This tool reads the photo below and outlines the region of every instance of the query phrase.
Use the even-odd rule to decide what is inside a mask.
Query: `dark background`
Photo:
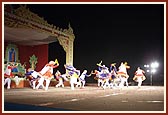
[[[156,72],[153,76],[153,81],[156,85],[159,84],[163,84],[164,80],[164,4],[33,4],[27,4],[27,6],[32,12],[37,13],[40,17],[44,17],[47,22],[63,29],[68,28],[68,24],[70,23],[73,30],[75,36],[74,45],[74,66],[82,71],[87,68],[89,74],[92,70],[97,69],[96,64],[102,60],[105,65],[109,67],[111,63],[116,63],[116,67],[118,68],[121,62],[128,62],[128,64],[131,68],[127,71],[130,76],[129,81],[131,81],[138,66],[145,70],[144,65],[147,64],[151,64],[151,62],[156,61],[159,63],[159,67]],[[54,60],[57,58],[60,64],[59,69],[62,73],[66,72],[63,66],[65,63],[65,53],[62,47],[57,42],[49,44],[49,60]],[[147,80],[143,83],[150,83],[150,74],[146,73]],[[87,82],[97,82],[92,78],[87,78]]]

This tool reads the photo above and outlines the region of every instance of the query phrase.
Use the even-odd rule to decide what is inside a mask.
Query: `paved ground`
[[[69,111],[79,112],[77,111],[86,112],[86,111],[93,112],[111,112],[109,113],[118,112],[154,112],[152,111],[164,113],[165,111],[165,104],[164,93],[166,93],[163,86],[143,86],[139,89],[135,86],[124,87],[123,89],[116,88],[114,89],[106,89],[104,90],[95,86],[86,86],[86,88],[84,89],[76,88],[75,90],[71,90],[70,87],[61,88],[49,87],[49,91],[45,91],[42,89],[38,90],[34,90],[29,88],[13,89],[8,90],[4,89],[4,101],[6,105],[4,107],[5,112],[8,111],[14,111],[12,110],[19,111],[47,111],[47,110],[43,108],[41,109],[34,108],[34,110],[33,109],[29,109],[30,105],[34,106],[39,107],[53,108],[48,110],[48,111]],[[7,103],[29,105],[29,106],[20,108],[22,110],[14,109],[9,109],[9,104],[7,107]],[[18,105],[15,105],[16,109]]]

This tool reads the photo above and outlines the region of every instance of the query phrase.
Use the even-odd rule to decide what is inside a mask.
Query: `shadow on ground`
[[[33,105],[19,104],[6,102],[4,104],[4,111],[72,111],[72,110],[60,108],[52,108],[48,107],[36,106]]]

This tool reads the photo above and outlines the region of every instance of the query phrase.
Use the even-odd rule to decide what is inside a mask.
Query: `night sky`
[[[87,68],[89,74],[92,70],[97,69],[96,63],[100,62],[102,60],[105,65],[109,67],[111,63],[116,63],[116,67],[118,68],[121,62],[128,62],[128,64],[131,68],[127,71],[130,76],[130,80],[132,79],[135,71],[138,66],[144,69],[144,64],[149,64],[153,61],[159,62],[159,67],[153,79],[156,81],[163,82],[164,74],[164,10],[164,4],[100,4],[42,4],[30,5],[30,4],[26,6],[33,12],[44,18],[49,24],[53,24],[63,29],[68,28],[69,21],[72,28],[75,36],[74,47],[74,66],[82,71]],[[58,58],[60,65],[59,69],[63,72],[63,65],[65,62],[65,53],[58,42],[49,45],[49,60],[53,59]],[[146,73],[147,80],[146,82],[150,81],[148,80],[149,75],[150,74]],[[53,52],[54,47],[60,50],[58,50]]]

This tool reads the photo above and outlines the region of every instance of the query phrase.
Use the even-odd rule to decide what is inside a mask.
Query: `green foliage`
[[[29,62],[31,66],[32,69],[35,69],[36,67],[37,62],[38,63],[37,59],[39,59],[33,54],[30,58]]]

